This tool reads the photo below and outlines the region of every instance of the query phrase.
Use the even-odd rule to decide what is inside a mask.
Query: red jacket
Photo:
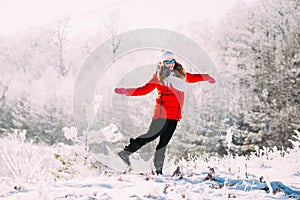
[[[152,117],[153,119],[162,118],[177,120],[180,120],[182,116],[181,114],[184,101],[184,92],[178,90],[171,86],[168,87],[160,84],[157,77],[157,74],[154,74],[151,80],[143,86],[136,88],[127,88],[128,93],[127,96],[140,96],[145,95],[157,88],[158,93],[158,97],[156,99],[156,103],[154,108],[154,112]],[[208,74],[194,74],[186,73],[186,83],[193,83],[208,80],[209,76]]]

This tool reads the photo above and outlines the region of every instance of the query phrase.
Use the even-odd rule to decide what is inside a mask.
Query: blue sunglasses
[[[170,64],[175,64],[176,62],[176,60],[174,59],[170,60],[165,60],[164,62],[169,65]]]

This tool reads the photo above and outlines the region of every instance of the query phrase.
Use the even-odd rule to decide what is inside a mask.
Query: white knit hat
[[[167,58],[171,57],[175,58],[175,55],[170,51],[163,51],[160,55],[160,61],[162,62],[166,60]]]

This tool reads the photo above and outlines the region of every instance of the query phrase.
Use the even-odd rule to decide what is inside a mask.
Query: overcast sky
[[[80,0],[17,0],[0,0],[0,22],[1,26],[0,31],[0,35],[7,35],[14,34],[31,26],[50,25],[54,22],[66,17],[70,17],[70,22],[74,31],[83,31],[96,30],[99,25],[106,19],[113,14],[118,15],[119,19],[124,25],[126,29],[153,27],[160,28],[170,28],[182,24],[203,19],[208,19],[216,21],[226,14],[226,12],[236,4],[240,0]]]

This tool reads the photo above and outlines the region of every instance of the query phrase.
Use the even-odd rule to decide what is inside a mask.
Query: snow
[[[80,155],[79,151],[79,147],[61,144],[57,147],[46,148],[41,146],[36,146],[19,138],[14,139],[0,139],[1,153],[5,151],[8,155],[10,147],[13,142],[16,150],[25,152],[27,151],[38,152],[40,147],[43,151],[42,154],[32,154],[36,157],[49,155],[54,152],[61,159],[69,163],[73,163],[73,168],[65,169],[65,173],[72,173],[69,177],[55,174],[56,165],[49,159],[40,159],[38,165],[32,161],[24,164],[20,171],[24,174],[22,181],[15,177],[10,177],[8,171],[4,177],[0,172],[0,199],[20,199],[24,200],[31,199],[83,199],[159,199],[229,199],[233,198],[238,199],[297,199],[300,195],[300,173],[299,142],[295,144],[295,148],[284,154],[276,149],[265,148],[247,157],[242,156],[236,157],[229,155],[222,158],[212,157],[207,156],[189,161],[185,160],[180,160],[177,164],[171,165],[164,169],[164,176],[157,176],[152,173],[150,168],[143,173],[131,172],[126,174],[106,167],[98,169],[83,164],[79,164],[79,158],[71,160],[71,151],[75,155]],[[54,182],[44,178],[45,174],[39,172],[38,166],[44,166],[45,163],[49,163],[50,168],[41,170],[46,170],[57,178]],[[41,175],[40,180],[32,179],[32,175],[24,177],[29,169],[24,166],[32,166],[36,173]],[[14,158],[9,159],[7,154],[6,161],[11,162]],[[19,165],[21,165],[22,157],[18,157]],[[20,147],[16,148],[16,142],[19,142]],[[23,153],[23,157],[30,156]],[[3,169],[1,171],[6,167],[0,165]]]
[[[62,130],[62,132],[67,139],[72,139],[77,138],[78,134],[77,136],[77,128],[73,127],[69,128],[68,127],[64,127]]]
[[[117,142],[123,138],[123,133],[122,135],[119,131],[118,133],[118,127],[114,124],[111,123],[110,125],[101,129],[101,131],[102,133],[105,138],[104,140],[106,141],[113,142]]]
[[[54,185],[36,185],[28,186],[20,191],[11,190],[1,194],[1,198],[10,199],[224,199],[231,196],[238,199],[242,198],[247,199],[290,199],[281,192],[274,194],[269,194],[262,190],[258,190],[250,191],[255,187],[254,180],[245,181],[241,180],[237,187],[214,189],[219,187],[212,181],[205,181],[206,174],[204,173],[196,174],[191,177],[185,176],[184,178],[168,176],[171,174],[157,177],[151,174],[138,175],[128,174],[123,175],[108,171],[101,176],[93,177],[88,177],[52,184]]]

